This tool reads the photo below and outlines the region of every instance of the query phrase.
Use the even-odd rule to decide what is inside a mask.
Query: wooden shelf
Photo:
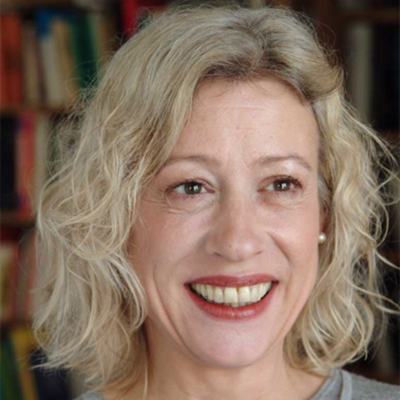
[[[0,7],[5,7],[9,9],[16,8],[33,8],[43,6],[58,6],[62,7],[67,6],[73,6],[74,4],[72,0],[0,0]]]
[[[64,114],[68,113],[67,107],[56,107],[42,106],[20,105],[0,105],[0,114],[11,115],[18,115],[24,112],[28,112],[46,114]]]
[[[76,2],[72,0],[0,0],[0,7],[2,11],[7,10],[15,11],[19,12],[30,11],[40,7],[65,8],[73,8],[79,10],[93,10],[104,11],[108,9],[110,5],[102,4],[103,2],[94,3],[94,2],[86,4]]]
[[[344,20],[349,21],[358,20],[376,23],[395,24],[400,24],[400,14],[398,8],[388,8],[386,9],[369,9],[361,11],[342,12],[341,15]]]
[[[0,318],[0,327],[3,328],[12,327],[16,325],[24,325],[29,326],[32,324],[32,320],[28,319],[24,319],[6,318]]]
[[[33,228],[35,224],[35,223],[34,219],[29,219],[25,217],[21,216],[21,214],[17,212],[9,211],[6,212],[1,212],[0,215],[0,226],[4,227],[19,228]]]

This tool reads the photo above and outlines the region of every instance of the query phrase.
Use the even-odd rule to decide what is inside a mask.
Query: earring
[[[327,238],[325,233],[320,233],[318,239],[319,244],[324,244],[326,242]]]

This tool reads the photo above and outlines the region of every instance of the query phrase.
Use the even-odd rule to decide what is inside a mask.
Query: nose
[[[248,199],[231,200],[225,204],[221,204],[219,209],[213,217],[212,227],[209,232],[206,241],[206,250],[208,254],[220,256],[231,262],[242,262],[252,258],[263,251],[265,238],[265,232],[263,235],[262,224],[260,220],[257,216],[255,204]]]

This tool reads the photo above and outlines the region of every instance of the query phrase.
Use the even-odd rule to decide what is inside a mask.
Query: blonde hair
[[[366,353],[375,328],[374,321],[378,316],[382,322],[386,299],[379,292],[381,257],[377,249],[384,235],[385,206],[382,187],[378,180],[378,170],[386,176],[384,183],[393,178],[390,168],[382,166],[382,156],[391,161],[392,157],[386,146],[373,130],[362,121],[345,97],[342,68],[336,63],[334,52],[329,53],[319,44],[311,23],[303,16],[288,9],[269,7],[255,10],[228,6],[172,10],[160,15],[118,50],[103,71],[98,88],[78,114],[80,121],[66,125],[59,140],[76,140],[72,149],[65,147],[60,168],[48,182],[43,192],[37,218],[37,222],[42,301],[34,319],[36,337],[48,355],[47,367],[65,366],[83,373],[94,390],[115,387],[122,389],[147,381],[148,363],[144,322],[147,314],[145,294],[130,261],[127,243],[138,220],[137,207],[144,188],[167,159],[190,115],[193,97],[200,83],[212,79],[247,81],[272,76],[288,84],[313,108],[321,135],[320,178],[320,197],[327,216],[326,222],[327,242],[321,247],[318,282],[308,302],[285,340],[285,354],[291,366],[313,373],[322,373],[332,367],[339,367]]]

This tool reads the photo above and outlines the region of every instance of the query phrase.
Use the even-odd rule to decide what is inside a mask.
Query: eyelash
[[[269,192],[278,193],[281,195],[287,195],[292,194],[293,190],[299,189],[303,188],[298,180],[290,176],[279,176],[266,186],[267,187],[272,184],[274,185],[277,184],[287,183],[294,186],[292,189],[279,191],[280,190],[272,190]],[[201,188],[206,188],[207,186],[206,184],[200,181],[193,179],[187,179],[178,184],[173,186],[168,189],[179,197],[190,198],[196,198],[204,193],[186,194],[174,192],[174,190],[188,183],[196,185],[201,186]]]

